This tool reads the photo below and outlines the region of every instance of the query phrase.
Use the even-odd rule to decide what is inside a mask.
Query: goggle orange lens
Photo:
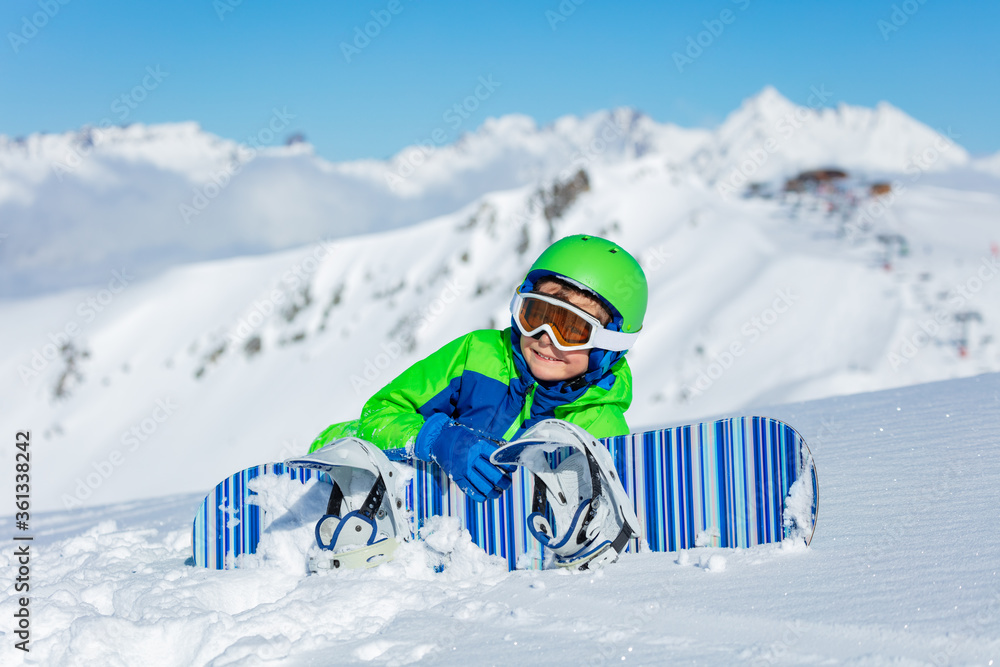
[[[530,298],[524,298],[519,313],[520,322],[525,331],[532,331],[548,323],[558,339],[559,343],[566,346],[584,345],[590,341],[592,332],[591,324],[572,311],[549,302]]]

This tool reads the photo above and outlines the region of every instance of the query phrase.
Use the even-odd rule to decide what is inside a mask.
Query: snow
[[[188,226],[177,213],[246,148],[185,122],[0,140],[0,295],[0,434],[32,430],[32,661],[47,664],[263,664],[524,662],[982,664],[1000,658],[996,447],[1000,383],[999,156],[970,157],[941,127],[934,131],[892,107],[797,107],[768,87],[710,131],[660,124],[629,108],[563,118],[544,128],[523,115],[491,119],[453,145],[435,147],[411,173],[418,146],[385,160],[327,163],[302,144],[260,150]],[[703,420],[707,415],[764,414],[788,420],[808,439],[820,469],[820,522],[811,548],[792,543],[741,552],[697,548],[682,554],[636,554],[597,574],[507,572],[446,521],[424,543],[403,545],[396,561],[371,570],[306,577],[303,544],[294,535],[267,545],[255,568],[215,574],[187,567],[191,515],[207,490],[234,470],[303,453],[314,436],[331,423],[357,417],[366,398],[409,365],[471,329],[506,327],[510,294],[533,260],[553,239],[575,233],[603,234],[637,254],[649,279],[650,306],[638,344],[628,353],[634,376],[632,430]],[[805,169],[845,168],[848,178],[785,192],[784,182]],[[15,610],[13,548],[0,551],[3,619]],[[2,664],[22,658],[2,623]],[[66,173],[52,169],[75,151],[84,159]],[[13,469],[14,448],[0,447],[0,468]],[[0,498],[13,496],[13,477],[0,475]],[[581,169],[587,186],[565,195]],[[386,173],[408,173],[392,186]]]
[[[820,520],[811,546],[791,542],[744,550],[698,548],[675,554],[626,554],[615,564],[595,573],[507,572],[503,564],[480,551],[446,519],[425,542],[402,545],[395,560],[373,569],[309,576],[279,560],[257,569],[212,572],[188,566],[190,521],[201,495],[189,494],[34,516],[31,570],[32,663],[146,665],[313,664],[407,664],[424,659],[439,664],[743,664],[988,665],[1000,658],[1000,529],[996,422],[1000,412],[1000,374],[988,375],[767,408],[767,413],[790,422],[807,437],[817,461],[820,481]],[[19,665],[22,658],[8,633],[0,644],[0,662]],[[11,583],[16,566],[9,547],[0,553],[1,580]],[[11,619],[16,600],[8,583],[8,595],[0,605],[0,617]],[[202,465],[229,465],[221,452],[207,452]]]
[[[310,494],[302,484],[282,484],[284,480],[262,477],[251,481],[249,487],[256,495],[255,501],[263,507],[278,508],[289,508],[288,513],[274,519],[282,523],[278,526],[272,526],[259,542],[257,553],[240,555],[238,562],[239,568],[272,567],[302,574],[307,574],[307,556],[311,546],[315,544],[315,526],[320,517],[325,515],[329,494],[316,493],[319,489],[310,487]],[[352,504],[347,507],[357,507]]]

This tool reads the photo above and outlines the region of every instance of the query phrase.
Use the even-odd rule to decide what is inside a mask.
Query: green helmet
[[[593,235],[575,235],[560,239],[544,250],[529,270],[529,277],[533,273],[554,273],[567,277],[594,292],[616,309],[622,318],[621,332],[636,333],[641,329],[648,299],[648,288],[645,274],[636,259],[620,246],[608,240]]]

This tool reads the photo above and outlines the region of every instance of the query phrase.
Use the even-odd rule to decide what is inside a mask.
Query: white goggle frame
[[[547,333],[552,344],[557,348],[564,351],[581,350],[595,348],[613,351],[626,351],[633,346],[638,334],[613,331],[605,328],[599,320],[585,311],[567,302],[548,295],[533,292],[524,294],[516,291],[510,303],[510,311],[517,327],[522,335],[532,337],[543,331]],[[535,299],[553,304],[566,309],[581,317],[591,325],[591,332],[589,340],[579,345],[566,346],[560,343],[551,326],[546,323],[530,331],[525,330],[521,323],[519,313],[525,299]]]

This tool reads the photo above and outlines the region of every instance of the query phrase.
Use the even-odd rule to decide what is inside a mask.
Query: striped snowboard
[[[792,534],[811,541],[818,509],[817,473],[806,443],[793,428],[776,420],[759,417],[742,417],[605,439],[618,473],[643,527],[645,544],[633,538],[629,550],[674,551],[698,546],[745,547],[776,542]],[[479,503],[469,500],[436,465],[415,461],[415,474],[405,491],[405,502],[418,533],[430,516],[445,515],[457,517],[478,546],[507,560],[511,569],[538,569],[545,558],[542,546],[526,531],[526,518],[531,506],[532,479],[518,468],[511,489],[494,501]],[[292,512],[283,507],[268,511],[253,502],[258,477],[284,477],[288,483],[306,485],[320,514],[331,485],[327,474],[273,463],[246,469],[223,481],[205,498],[193,522],[194,564],[213,569],[239,568],[242,555],[255,554],[263,531],[280,517],[286,524]],[[319,518],[315,511],[303,513],[294,520],[312,524]]]

